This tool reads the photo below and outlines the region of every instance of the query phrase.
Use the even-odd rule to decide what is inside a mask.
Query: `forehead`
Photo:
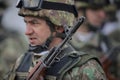
[[[40,20],[38,18],[30,16],[25,16],[24,19],[25,20],[31,21],[32,20]]]
[[[45,21],[43,19],[35,17],[29,16],[25,16],[24,19],[26,21]]]

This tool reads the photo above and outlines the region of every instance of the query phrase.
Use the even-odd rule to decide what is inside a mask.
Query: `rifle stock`
[[[113,47],[108,53],[108,55],[105,55],[100,59],[103,66],[103,68],[105,72],[108,79],[109,80],[119,80],[116,76],[110,73],[109,69],[112,65],[112,62],[113,64],[115,60],[117,55],[118,55],[120,50],[120,46],[115,46],[117,47]]]
[[[85,17],[81,16],[83,17],[80,17],[74,26],[70,29],[69,29],[65,38],[62,42],[61,44],[56,47],[52,48],[47,56],[44,60],[40,60],[31,71],[28,75],[27,78],[27,80],[41,80],[39,76],[41,75],[42,77],[45,72],[45,70],[48,66],[49,68],[53,62],[54,64],[54,61],[60,53],[62,49],[63,46],[70,40],[72,36],[84,21],[85,19]]]

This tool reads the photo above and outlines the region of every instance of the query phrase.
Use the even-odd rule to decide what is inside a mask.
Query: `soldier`
[[[75,15],[77,18],[77,12],[74,5],[74,1],[72,0],[38,0],[38,2],[34,0],[19,0],[17,7],[19,7],[20,8],[19,15],[24,17],[24,20],[26,24],[26,31],[25,33],[29,40],[30,44],[29,51],[20,58],[17,61],[15,66],[8,77],[10,77],[6,80],[21,80],[25,79],[27,75],[30,75],[27,73],[31,73],[31,71],[37,63],[41,57],[43,59],[48,53],[49,55],[49,50],[53,47],[54,47],[61,43],[65,37],[63,36],[65,35],[63,26],[67,25],[71,27],[72,27],[75,19]],[[93,56],[83,52],[76,52],[73,47],[68,44],[66,44],[62,49],[61,55],[56,56],[61,60],[56,62],[54,62],[50,67],[46,68],[44,77],[41,75],[37,76],[46,80],[107,80],[103,70],[96,57]],[[66,61],[69,57],[71,60]],[[76,56],[81,55],[78,57]],[[65,64],[62,63],[65,62]],[[74,61],[75,58],[75,63]]]
[[[86,1],[82,0],[76,0],[75,3],[76,1],[76,6],[78,10],[79,14],[79,16],[84,15],[86,18],[87,19],[85,24],[82,25],[78,30],[73,37],[72,41],[71,39],[71,44],[78,50],[93,51],[93,52],[95,51],[93,50],[98,51],[94,53],[98,56],[101,56],[97,53],[100,53],[100,55],[102,51],[104,53],[107,52],[109,49],[109,43],[105,43],[109,41],[103,41],[103,39],[106,40],[106,37],[105,36],[101,34],[101,30],[102,26],[106,20],[106,13],[104,9],[104,6],[105,8],[107,3],[106,0],[84,0]]]
[[[106,7],[108,11],[109,2],[110,4],[109,0],[76,0],[76,6],[78,10],[80,16],[84,14],[87,19],[87,21],[84,25],[83,24],[73,37],[72,41],[71,39],[71,44],[79,51],[83,50],[88,51],[97,56],[103,64],[103,67],[106,67],[107,63],[108,62],[104,63],[107,60],[105,59],[109,60],[107,56],[106,58],[106,55],[112,56],[110,51],[113,46],[112,47],[111,41],[108,37],[101,32],[101,31],[103,27],[102,27],[106,21],[108,17],[108,15],[106,15]],[[109,68],[112,65],[109,65],[109,67],[105,68],[106,73],[108,74]],[[111,75],[108,75],[109,79],[112,78],[112,79],[114,78],[109,76]],[[113,20],[113,19],[114,18],[110,19]],[[112,59],[113,58],[109,59],[112,60]]]
[[[5,10],[6,10],[7,6],[7,3],[6,5],[5,0],[0,0],[0,80],[3,80],[3,75],[4,77],[6,73],[10,71],[9,70],[13,65],[14,63],[15,65],[15,61],[18,57],[20,55],[27,49],[27,44],[23,43],[26,42],[21,39],[23,39],[20,34],[17,33],[19,32],[11,31],[10,31],[5,28],[4,27],[1,23],[2,18]]]

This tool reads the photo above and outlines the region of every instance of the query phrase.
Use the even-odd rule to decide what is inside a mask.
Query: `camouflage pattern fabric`
[[[67,75],[65,75],[63,80],[107,80],[104,72],[100,65],[94,60],[89,60],[88,62],[81,66],[79,66],[75,67],[68,72],[65,74]]]
[[[8,31],[4,29],[0,29],[0,33],[1,31],[0,36],[0,72],[1,76],[0,74],[0,80],[3,80],[3,76],[4,77],[6,73],[8,73],[10,69],[13,65],[14,63],[15,65],[15,62],[18,57],[19,56],[27,50],[27,43],[26,45],[27,41],[25,42],[23,37],[17,33],[16,32],[14,33]]]
[[[99,38],[100,34],[99,32],[95,33],[92,33],[92,36],[87,40],[89,41],[84,42],[78,39],[76,35],[75,34],[70,42],[71,45],[78,51],[89,51],[91,53],[95,55],[100,59],[104,54],[105,53],[101,51],[100,52],[98,48],[100,45],[99,46],[100,41],[99,43],[100,37]],[[91,34],[90,32],[89,34]]]
[[[78,65],[82,63],[80,62],[71,69],[66,73],[65,74],[62,80],[107,80],[104,72],[101,66],[95,59],[90,59],[92,60],[89,60],[83,64],[82,65]],[[40,59],[38,58],[42,58],[40,57],[42,56],[43,59],[46,55],[40,55],[41,54],[37,55],[39,54],[36,55],[36,53],[31,53],[35,56],[32,57],[33,65],[36,65],[36,62]],[[25,55],[24,55],[18,59],[16,63],[16,67],[15,65],[14,70],[16,70],[20,64],[22,60]],[[46,80],[58,80],[51,77],[48,79]],[[32,65],[29,69],[29,72],[33,67]],[[11,78],[8,79],[11,80],[16,80],[13,78],[9,79]],[[19,76],[24,74],[26,73],[22,73],[20,74],[19,75]],[[84,60],[84,57],[81,59]]]

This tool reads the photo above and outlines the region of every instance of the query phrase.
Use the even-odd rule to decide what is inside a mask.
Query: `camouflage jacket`
[[[104,72],[100,64],[99,65],[99,61],[96,60],[98,59],[94,56],[90,56],[90,53],[89,55],[85,53],[81,52],[77,52],[73,51],[72,53],[72,51],[69,53],[66,54],[70,54],[70,55],[74,53],[77,53],[79,56],[80,54],[80,56],[75,63],[71,64],[68,68],[63,70],[60,75],[62,77],[58,77],[56,78],[55,76],[51,75],[45,75],[44,79],[47,80],[107,80]],[[29,68],[28,72],[20,73],[22,72],[16,72],[17,68],[18,68],[22,61],[21,58],[22,60],[25,56],[24,54],[16,63],[15,67],[13,69],[10,74],[9,79],[6,80],[23,80],[21,79],[15,79],[15,76],[19,74],[19,76],[26,78],[26,75],[27,77],[29,71],[31,70],[32,66],[30,67]],[[36,53],[31,53],[35,56],[32,56],[32,62],[35,66],[34,62],[35,64],[37,60],[35,59]],[[41,55],[37,55],[38,58],[38,56],[41,57]],[[43,55],[42,58],[44,57]],[[74,66],[71,66],[72,65]]]
[[[100,49],[102,48],[101,43],[102,42],[101,39],[102,38],[100,33],[98,31],[97,33],[93,33],[91,37],[86,41],[85,42],[80,40],[80,39],[77,38],[77,36],[73,36],[72,41],[71,39],[70,44],[78,51],[88,51],[94,55],[95,55],[99,58],[101,58],[104,54],[104,52]]]
[[[13,33],[9,31],[4,29],[0,29],[0,72],[1,76],[0,74],[0,80],[3,80],[3,76],[5,76],[5,75],[13,65],[14,63],[15,65],[15,62],[18,57],[19,56],[26,51],[27,47],[27,46],[26,42],[28,41],[24,41],[24,38],[20,35],[18,33],[14,32]]]
[[[120,36],[117,34],[120,34],[120,29],[118,29],[116,30],[110,34],[108,36],[110,40],[111,41],[113,46],[119,46],[120,44]]]

